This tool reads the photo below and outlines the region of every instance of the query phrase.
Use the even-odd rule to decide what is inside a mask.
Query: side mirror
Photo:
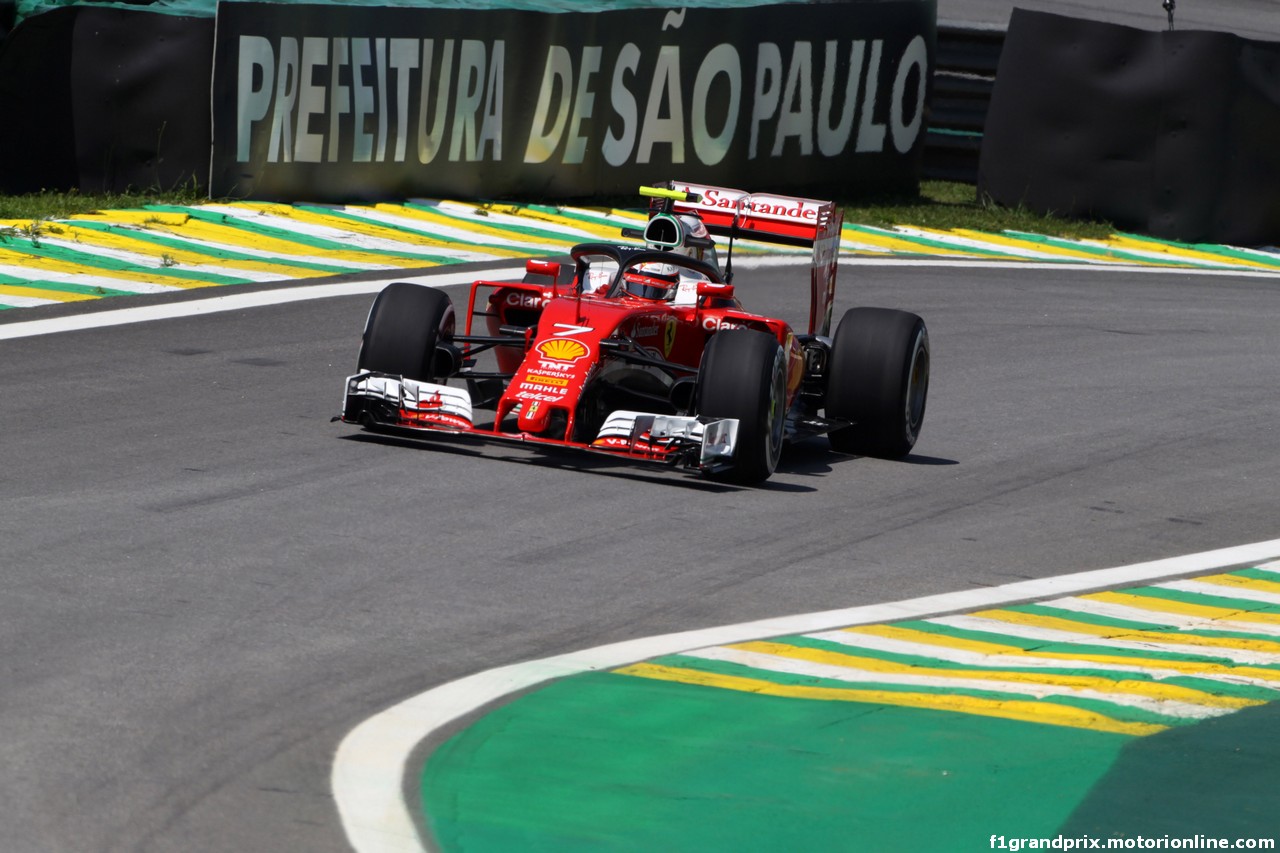
[[[704,297],[726,298],[727,299],[733,298],[735,289],[732,284],[707,281],[701,281],[697,283],[697,295],[700,300]]]
[[[530,258],[526,260],[526,275],[524,279],[525,283],[545,283],[550,285],[552,294],[558,296],[558,279],[561,269],[561,263],[554,261]],[[536,278],[530,276],[546,277],[547,282],[541,282]]]
[[[526,272],[533,274],[550,276],[554,282],[560,271],[560,262],[529,258],[526,262]]]

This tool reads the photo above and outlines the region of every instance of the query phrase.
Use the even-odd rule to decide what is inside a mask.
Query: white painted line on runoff
[[[391,281],[405,281],[441,287],[469,284],[478,279],[501,280],[518,280],[524,273],[524,266],[499,269],[409,276],[390,270],[386,277],[375,280],[277,289],[127,309],[119,309],[55,318],[0,325],[0,340],[174,318],[196,316],[310,300],[377,293]]]
[[[791,616],[627,641],[528,662],[491,669],[436,687],[402,702],[361,723],[346,736],[336,751],[330,783],[347,838],[358,853],[419,853],[426,849],[404,796],[408,761],[417,745],[444,726],[495,701],[556,678],[617,667],[662,655],[768,637],[832,630],[853,625],[895,621],[1065,595],[1273,560],[1280,556],[1280,539],[1161,560],[855,608]]]

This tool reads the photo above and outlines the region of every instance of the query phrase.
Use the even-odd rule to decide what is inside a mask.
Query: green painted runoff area
[[[1154,746],[1165,734],[1145,738],[939,711],[848,702],[782,698],[606,673],[591,673],[556,682],[491,711],[431,754],[421,776],[424,807],[432,833],[443,851],[758,850],[986,850],[991,835],[1041,837],[1123,824],[1124,795],[1076,814],[1107,781],[1112,770],[1145,772],[1162,755],[1158,748],[1128,759],[1129,748]],[[1271,766],[1252,768],[1265,776],[1269,789],[1261,792],[1273,814],[1280,814],[1280,783],[1273,747]],[[1243,712],[1217,724],[1229,743],[1239,734],[1228,731]],[[1194,726],[1179,730],[1178,737],[1194,743]],[[1200,773],[1199,766],[1174,773]],[[1137,783],[1151,797],[1150,785]]]
[[[1193,837],[1197,834],[1218,839],[1280,838],[1280,703],[1270,703],[1188,726],[1172,728],[1155,736],[1132,739],[1104,779],[1097,783],[1061,830],[1067,836],[1085,833],[1095,837]]]

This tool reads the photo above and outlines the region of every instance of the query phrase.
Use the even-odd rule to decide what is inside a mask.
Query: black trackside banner
[[[927,82],[934,63],[935,0],[857,0],[853,2],[718,9],[633,10],[586,14],[224,2],[218,5],[214,51],[211,195],[274,200],[352,201],[428,196],[570,198],[633,193],[639,184],[671,178],[826,197],[916,188],[925,134]]]

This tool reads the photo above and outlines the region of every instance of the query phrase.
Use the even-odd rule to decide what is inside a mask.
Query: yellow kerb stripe
[[[582,241],[570,235],[551,236],[524,234],[513,231],[511,227],[492,226],[479,221],[470,221],[423,209],[407,209],[403,212],[425,222],[494,238],[504,242],[540,245],[550,244],[555,245],[571,246]],[[411,239],[411,235],[401,232],[398,238],[402,240]]]
[[[1133,250],[1158,253],[1168,255],[1173,262],[1183,259],[1206,261],[1221,265],[1233,265],[1266,269],[1275,269],[1275,266],[1264,262],[1201,251],[1190,248],[1173,246],[1142,240],[1137,240],[1119,235],[1114,235],[1104,240],[1107,244],[1121,250]]]
[[[853,702],[956,712],[1042,724],[1048,724],[1135,736],[1149,735],[1168,729],[1163,725],[1122,721],[1072,706],[1043,702],[1016,700],[1005,701],[943,693],[923,693],[785,685],[767,681],[705,672],[695,670],[641,663],[615,670],[618,674],[787,698]]]
[[[617,222],[603,222],[587,219],[577,219],[548,212],[521,207],[516,205],[495,204],[486,208],[492,212],[529,220],[531,224],[542,222],[574,229],[615,242],[620,238],[621,225]],[[618,211],[611,211],[608,215],[613,218],[620,218]],[[642,224],[648,221],[645,217],[636,220]]]
[[[238,202],[230,206],[299,222],[333,229],[350,234],[356,234],[408,244],[413,244],[417,240],[415,235],[393,226],[339,215],[345,211],[337,210],[332,213],[310,210],[299,207],[267,203]],[[341,239],[334,235],[328,239]]]
[[[401,261],[377,251],[322,249],[286,238],[270,236],[235,226],[192,217],[180,222],[170,219],[152,222],[144,212],[131,217],[127,211],[119,215],[92,217],[111,224],[124,223],[159,233],[172,235],[183,239],[216,243],[226,246],[245,247],[281,255],[297,256],[301,259],[323,259],[334,258],[384,267],[398,263],[418,265],[422,262],[416,259]],[[91,219],[87,214],[74,219]]]
[[[74,241],[87,247],[97,247],[146,256],[161,264],[167,258],[179,267],[195,266],[216,267],[225,275],[234,275],[236,270],[256,272],[275,273],[281,277],[304,278],[334,274],[330,272],[302,267],[293,267],[285,261],[262,260],[249,258],[231,259],[202,253],[188,249],[169,247],[147,241],[137,236],[135,232],[120,230],[105,232],[94,229],[81,228],[72,230]]]
[[[214,282],[184,278],[166,274],[162,269],[150,270],[135,269],[125,270],[76,263],[0,249],[0,264],[6,263],[23,266],[27,269],[55,274],[87,276],[96,279],[110,279],[125,282],[144,282],[164,284],[179,288],[194,288],[212,286]],[[95,280],[93,284],[102,283]]]
[[[1266,681],[1280,681],[1280,669],[1246,666],[1236,666],[1194,661],[1160,658],[1147,658],[1120,653],[1114,654],[1084,654],[1069,652],[1055,652],[1040,650],[1028,651],[1016,646],[968,640],[941,634],[889,626],[876,626],[872,625],[842,629],[849,632],[867,634],[920,645],[957,649],[981,654],[1059,660],[1066,666],[1085,668],[1088,662],[1127,665],[1139,668],[1156,669],[1198,675],[1239,675]]]
[[[862,230],[854,230],[844,234],[843,238],[895,252],[926,255],[974,257],[991,257],[986,253],[980,252],[964,247],[941,247],[924,244],[882,233]],[[1005,259],[1012,260],[1026,260],[1009,254]]]
[[[1280,654],[1280,641],[1274,641],[1240,638],[1210,637],[1184,632],[1165,632],[1129,629],[1067,619],[1007,610],[991,610],[971,614],[975,616],[1013,624],[1079,633],[1127,642],[1166,643],[1212,648],[1235,649]]]
[[[518,246],[508,248],[484,242],[483,235],[476,234],[476,242],[464,242],[441,235],[432,235],[428,233],[416,232],[409,235],[415,243],[420,242],[428,246],[481,253],[498,257],[523,257],[528,255],[529,249]],[[377,204],[376,210],[410,220],[421,220],[425,229],[433,225],[444,225],[439,216],[427,214],[420,210],[394,204]],[[451,227],[467,231],[474,230],[461,223],[454,223]],[[515,235],[508,234],[506,242],[511,242]]]
[[[914,666],[873,658],[770,642],[749,642],[728,647],[868,672],[873,680],[875,673],[913,675],[937,678],[989,680],[1093,690],[1120,695],[1133,695],[1159,700],[1171,700],[1213,707],[1240,708],[1263,704],[1261,700],[1216,695],[1201,690],[1158,682],[1123,678],[1116,679],[1042,671],[1013,671],[994,669],[960,669]]]
[[[85,301],[100,298],[96,295],[58,291],[51,289],[47,290],[36,287],[9,285],[0,285],[0,296],[5,296],[42,299],[51,301],[66,302]]]
[[[1280,582],[1243,577],[1231,574],[1221,574],[1194,578],[1199,582],[1220,585],[1226,587],[1235,587],[1280,595]],[[1229,591],[1223,594],[1229,596]]]
[[[1003,247],[1034,252],[1039,254],[1090,261],[1101,262],[1106,259],[1096,251],[1089,251],[1085,249],[1076,249],[998,234],[967,229],[954,229],[947,231],[935,231],[928,229],[932,233],[936,233],[941,237],[953,235],[981,242],[994,247]],[[1117,259],[1129,263],[1133,262],[1129,259]],[[1154,260],[1150,263],[1160,263]]]
[[[1229,620],[1235,622],[1252,622],[1271,625],[1280,625],[1280,614],[1249,611],[1241,609],[1220,607],[1203,604],[1195,604],[1162,598],[1113,592],[1104,592],[1080,596],[1083,598],[1156,612],[1171,613],[1198,617],[1213,620]]]

